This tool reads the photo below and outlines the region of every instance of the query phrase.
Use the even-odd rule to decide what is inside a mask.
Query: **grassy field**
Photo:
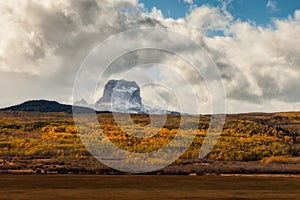
[[[299,199],[300,193],[300,177],[250,177],[234,176],[230,177],[212,176],[148,176],[128,175],[114,176],[80,175],[4,175],[0,177],[0,199],[5,199],[9,200],[18,199],[28,199],[32,200],[37,199],[103,199],[107,200],[120,199],[141,199],[145,200],[156,199],[242,199],[244,200],[249,199]]]

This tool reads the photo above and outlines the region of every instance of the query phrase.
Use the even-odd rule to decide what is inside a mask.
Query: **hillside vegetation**
[[[207,159],[222,161],[251,161],[264,160],[266,163],[266,158],[269,158],[268,162],[276,161],[276,157],[284,158],[297,157],[300,155],[300,138],[299,133],[300,113],[278,113],[270,115],[232,115],[228,116],[222,133],[215,147],[207,157]],[[2,111],[0,114],[0,155],[2,158],[9,157],[55,157],[72,158],[77,159],[90,157],[90,154],[81,141],[73,121],[71,114],[63,113],[18,112],[8,111]],[[178,129],[181,119],[180,115],[168,115],[166,122],[163,128],[155,125],[156,121],[159,125],[161,118],[160,114],[153,118],[151,125],[147,126],[151,121],[148,115],[131,115],[132,120],[136,126],[132,126],[124,117],[124,124],[120,127],[115,121],[111,113],[97,115],[104,134],[116,145],[128,151],[135,152],[149,152],[157,150],[168,144],[176,135],[180,131],[190,137],[191,129],[187,128],[183,130]],[[210,116],[200,116],[198,119],[200,122],[196,131],[196,136],[190,148],[182,155],[181,159],[186,159],[197,158],[199,150],[208,130],[210,120]],[[148,134],[157,133],[157,134],[141,138],[127,134],[127,132],[139,134]],[[195,122],[195,116],[189,116],[191,125]],[[91,125],[97,127],[98,123]],[[178,146],[181,145],[179,139]],[[185,123],[189,123],[188,119]]]

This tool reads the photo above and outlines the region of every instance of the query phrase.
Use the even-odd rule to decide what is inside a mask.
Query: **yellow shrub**
[[[282,156],[270,156],[272,157],[263,158],[261,161],[261,163],[268,164],[274,164],[272,163],[277,164],[300,164],[300,157],[296,157]]]

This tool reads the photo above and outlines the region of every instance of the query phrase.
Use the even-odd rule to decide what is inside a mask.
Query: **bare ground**
[[[15,199],[46,199],[103,199],[107,200],[118,199],[141,199],[145,200],[154,199],[233,199],[241,199],[245,200],[256,199],[299,199],[300,193],[300,177],[271,177],[253,176],[249,177],[241,176],[231,176],[227,177],[217,176],[161,176],[149,175],[145,176],[141,175],[113,175],[109,176],[99,175],[0,175],[0,199],[14,200]]]

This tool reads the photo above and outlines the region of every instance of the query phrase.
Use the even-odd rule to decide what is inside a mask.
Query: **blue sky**
[[[265,26],[271,23],[273,18],[286,18],[290,15],[293,15],[294,11],[300,8],[300,0],[234,0],[228,4],[227,9],[234,17],[236,19],[240,19],[244,21],[251,21],[259,25]],[[190,9],[190,5],[182,0],[140,0],[140,2],[144,4],[146,9],[150,11],[154,7],[160,9],[165,17],[170,17],[175,19],[183,17],[188,13]],[[213,0],[193,0],[195,6],[208,5],[215,7],[221,7],[222,3],[219,2],[227,2],[229,1]]]

